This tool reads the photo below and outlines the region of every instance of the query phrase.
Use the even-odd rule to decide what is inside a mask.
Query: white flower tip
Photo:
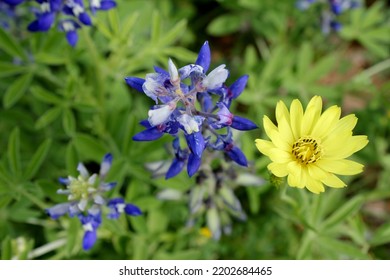
[[[176,103],[175,102],[171,102],[171,103],[164,105],[157,109],[149,110],[148,113],[149,118],[148,119],[149,123],[153,126],[155,126],[164,123],[169,117],[172,113],[176,107]]]
[[[169,57],[168,64],[168,69],[170,77],[172,84],[176,84],[179,80],[180,82],[178,71],[175,65],[171,59]]]

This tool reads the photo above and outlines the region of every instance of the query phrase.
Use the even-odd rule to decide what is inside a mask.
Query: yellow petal
[[[321,180],[324,184],[330,187],[337,188],[341,188],[346,186],[346,184],[339,178],[335,175],[331,173],[329,173],[329,176]]]
[[[289,121],[285,118],[282,118],[278,124],[279,130],[280,135],[284,142],[286,142],[287,145],[288,143],[288,149],[290,149],[295,141],[294,140],[290,125],[288,122]],[[291,150],[288,151],[291,152]]]
[[[284,177],[288,175],[287,165],[286,164],[282,164],[273,162],[269,164],[268,165],[267,167],[275,176],[280,177]]]
[[[278,129],[272,121],[266,116],[264,116],[263,119],[263,123],[264,129],[268,137],[271,138],[270,135],[274,131],[278,131]]]
[[[329,173],[320,168],[314,164],[311,164],[307,166],[309,176],[318,180],[321,180],[327,177],[328,177]]]
[[[274,149],[270,149],[270,152],[268,156],[270,157],[271,161],[278,163],[286,163],[291,161],[291,153],[285,151],[277,148],[272,148]]]
[[[292,132],[295,140],[299,139],[302,135],[301,134],[301,127],[303,116],[303,110],[301,102],[297,99],[294,99],[290,106],[290,123]]]
[[[306,176],[305,178],[302,174],[303,172],[302,168],[303,169],[301,165],[295,161],[291,161],[293,162],[288,163],[287,168],[289,173],[288,180],[288,184],[291,186],[295,186],[301,188],[302,188],[305,186],[306,182]]]
[[[349,132],[351,132],[351,136],[352,135],[352,131],[353,129],[356,125],[358,119],[357,118],[354,114],[350,114],[340,119],[332,131],[329,132],[329,134],[325,136],[323,140],[326,140],[328,136],[329,137],[334,137],[334,135],[338,135],[342,133]]]
[[[306,188],[310,191],[314,193],[318,194],[325,191],[324,187],[321,181],[315,179],[309,176],[308,175],[307,180]]]
[[[256,147],[257,147],[259,151],[265,155],[269,156],[270,152],[271,149],[275,148],[275,145],[271,142],[266,140],[260,139],[255,139]]]
[[[341,113],[341,108],[335,105],[327,109],[320,117],[314,127],[312,132],[311,133],[312,136],[318,138],[322,138],[331,132],[335,127],[339,120]]]
[[[353,161],[344,159],[338,160],[332,160],[324,158],[315,163],[317,164],[316,165],[324,170],[335,174],[344,175],[354,175],[359,173],[363,171],[363,165]]]
[[[290,116],[287,108],[283,101],[280,100],[277,104],[276,108],[275,117],[279,127],[279,124],[282,119],[286,119],[289,123],[290,121]]]
[[[331,143],[327,143],[326,148],[327,146],[326,153],[324,154],[324,158],[328,159],[332,159],[334,160],[346,158],[365,147],[368,143],[369,142],[366,135],[359,135],[357,136],[351,136],[344,140],[340,140],[336,142]]]
[[[306,108],[306,110],[303,117],[301,128],[301,136],[310,135],[311,132],[314,126],[318,120],[321,114],[322,108],[322,101],[321,97],[317,96],[314,96],[310,101]]]
[[[276,131],[271,131],[269,136],[274,145],[278,148],[288,152],[291,152],[292,148],[292,143],[289,143],[288,140],[284,134],[288,133],[289,132],[285,132],[282,136],[282,134]]]

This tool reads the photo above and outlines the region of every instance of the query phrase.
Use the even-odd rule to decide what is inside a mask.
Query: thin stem
[[[61,238],[63,239],[59,239],[52,242],[44,245],[33,250],[28,254],[28,259],[33,259],[43,255],[49,252],[57,249],[61,247],[66,244],[66,238]]]

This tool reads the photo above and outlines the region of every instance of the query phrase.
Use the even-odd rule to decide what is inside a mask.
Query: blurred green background
[[[95,15],[93,27],[80,30],[78,44],[74,49],[67,44],[64,34],[53,28],[47,33],[28,33],[26,27],[34,15],[25,14],[26,20],[10,30],[0,29],[0,160],[0,254],[2,259],[390,259],[390,10],[387,1],[367,1],[360,7],[343,13],[339,19],[343,26],[340,32],[321,33],[319,10],[315,7],[302,11],[295,7],[295,1],[251,0],[212,1],[200,0],[151,0],[147,1],[117,0],[118,8]],[[240,135],[240,146],[250,162],[249,170],[267,181],[261,186],[242,186],[234,189],[248,217],[246,222],[234,221],[231,235],[225,235],[218,241],[211,239],[202,219],[192,227],[186,227],[189,212],[187,200],[163,201],[156,198],[158,192],[169,188],[185,193],[197,183],[184,172],[171,180],[153,179],[144,164],[171,157],[162,147],[171,140],[168,136],[152,142],[133,142],[131,137],[143,129],[138,123],[145,118],[153,101],[146,96],[129,88],[123,79],[128,76],[145,77],[155,65],[166,69],[168,58],[173,58],[178,67],[195,61],[198,51],[206,39],[210,45],[212,54],[211,69],[224,62],[231,73],[226,84],[232,84],[240,75],[249,74],[248,85],[231,109],[234,113],[253,120],[260,128]],[[340,105],[344,115],[354,113],[360,118],[353,133],[367,135],[370,143],[352,158],[365,165],[364,173],[343,179],[349,184],[345,189],[327,188],[324,194],[315,195],[304,189],[278,189],[270,183],[267,169],[268,159],[257,151],[253,140],[266,137],[262,127],[262,117],[266,114],[273,119],[276,102],[282,100],[288,104],[296,97],[306,104],[313,95],[322,95],[325,106]],[[55,193],[59,187],[58,177],[77,176],[76,165],[80,160],[93,170],[106,152],[111,152],[115,158],[108,178],[119,183],[111,195],[121,195],[141,208],[145,215],[137,217],[122,217],[118,220],[105,220],[98,232],[98,240],[92,250],[86,252],[81,249],[82,230],[78,220],[64,216],[54,222],[42,210],[67,199]],[[242,168],[236,172],[248,172]]]

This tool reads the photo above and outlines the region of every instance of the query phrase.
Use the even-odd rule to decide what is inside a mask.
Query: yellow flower
[[[288,176],[287,181],[290,186],[307,189],[314,193],[324,192],[324,185],[336,188],[341,188],[347,185],[336,175],[353,175],[362,172],[364,165],[345,159],[365,147],[368,142],[367,136],[362,135],[352,136],[352,130],[358,121],[353,113],[340,119],[341,109],[337,106],[332,106],[322,113],[322,99],[318,96],[314,96],[309,103],[304,113],[300,100],[293,100],[289,111],[283,102],[279,101],[276,107],[276,127],[267,116],[264,116],[263,123],[265,131],[271,141],[256,139],[256,145],[260,152],[269,157],[272,161],[267,167],[275,176],[282,177]]]

